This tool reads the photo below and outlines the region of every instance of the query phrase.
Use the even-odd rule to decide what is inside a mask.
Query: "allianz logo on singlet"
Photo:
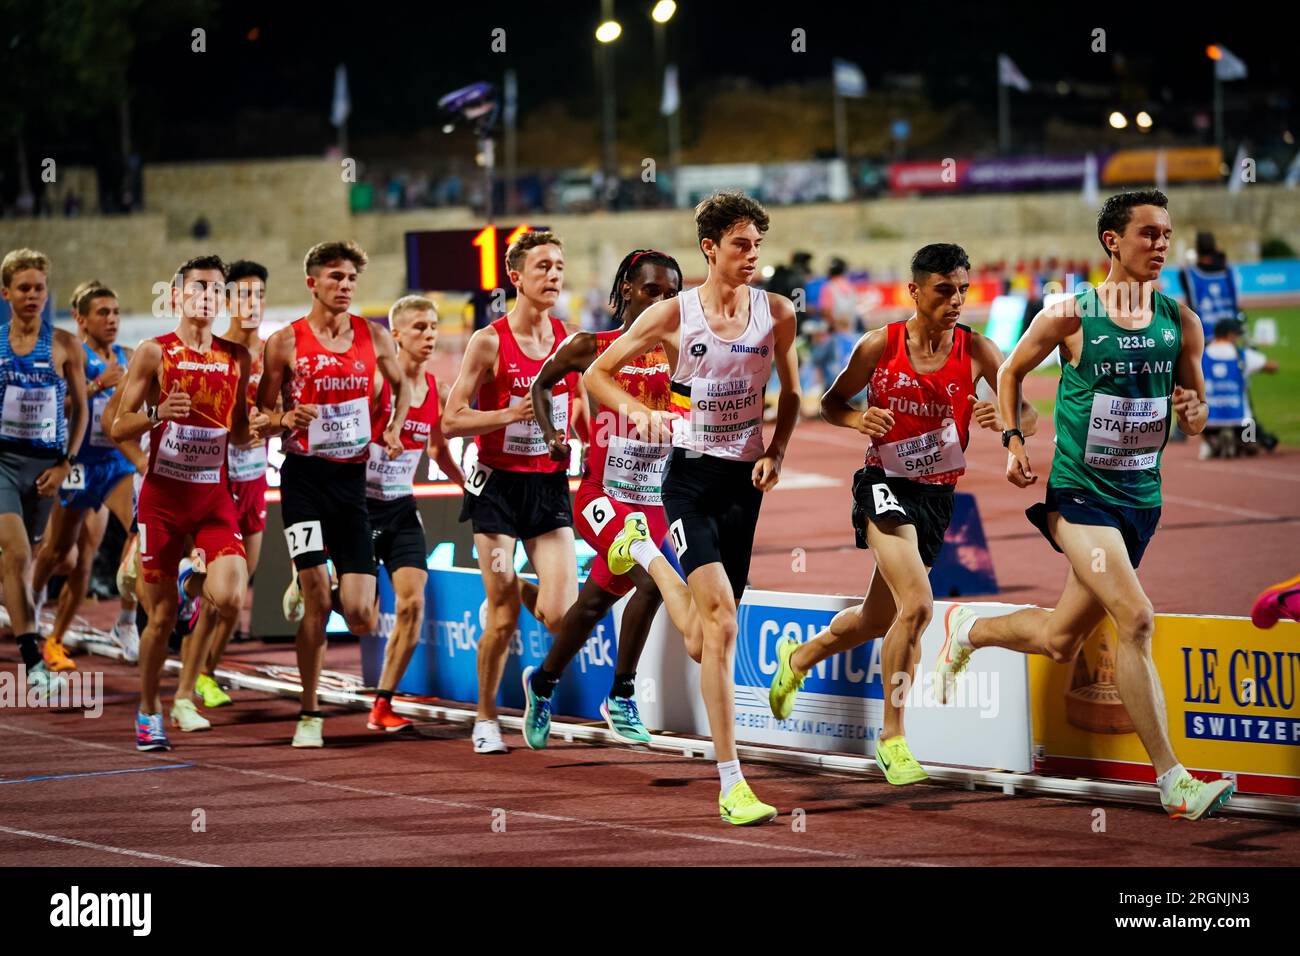
[[[954,417],[954,411],[951,405],[915,401],[902,399],[894,396],[888,396],[888,409],[902,413],[922,417]]]
[[[758,354],[765,357],[768,355],[769,350],[768,346],[749,346],[741,344],[733,344],[731,347],[731,353],[735,354],[739,353],[748,354]]]
[[[340,390],[344,391],[365,388],[369,381],[368,377],[363,375],[354,375],[350,376],[324,376],[314,380],[318,390]]]

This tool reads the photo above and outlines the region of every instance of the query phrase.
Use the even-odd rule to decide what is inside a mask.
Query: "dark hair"
[[[1196,233],[1195,246],[1196,253],[1198,257],[1204,257],[1213,256],[1217,251],[1216,241],[1213,232],[1201,231]]]
[[[627,254],[618,267],[610,293],[609,300],[616,319],[621,322],[627,304],[621,293],[621,285],[626,281],[632,281],[637,269],[645,265],[661,265],[677,273],[679,290],[683,279],[682,270],[674,257],[660,251],[645,249],[637,249]]]
[[[1111,252],[1104,242],[1103,236],[1106,231],[1113,231],[1122,235],[1131,218],[1133,207],[1151,205],[1163,208],[1168,208],[1168,197],[1160,190],[1152,188],[1121,193],[1110,197],[1105,201],[1098,215],[1097,224],[1097,234],[1099,242],[1110,258]]]
[[[351,262],[356,267],[358,274],[365,270],[368,260],[366,253],[354,240],[346,241],[331,241],[319,243],[308,250],[304,260],[305,275],[311,276],[315,270],[335,262],[346,260]]]
[[[226,280],[228,286],[232,285],[242,279],[258,278],[265,284],[268,278],[268,271],[265,266],[250,260],[239,260],[230,264],[227,269]]]
[[[770,224],[769,215],[760,203],[738,191],[716,192],[699,203],[695,211],[699,243],[707,238],[717,243],[728,230],[739,223],[752,222],[760,233],[766,233]]]
[[[836,277],[845,274],[848,270],[846,262],[838,256],[832,259],[828,269],[828,277]]]
[[[212,270],[219,271],[222,275],[223,283],[226,276],[227,267],[221,258],[216,255],[204,255],[194,257],[188,260],[177,269],[174,280],[174,285],[183,286],[186,277],[190,272],[202,270]]]
[[[1216,322],[1213,329],[1213,334],[1215,338],[1224,338],[1234,334],[1244,334],[1245,329],[1243,323],[1239,320],[1235,318],[1225,318]]]
[[[971,263],[965,250],[957,244],[949,243],[935,243],[924,246],[914,254],[911,263],[913,281],[920,285],[928,274],[946,275],[960,268],[970,269]]]

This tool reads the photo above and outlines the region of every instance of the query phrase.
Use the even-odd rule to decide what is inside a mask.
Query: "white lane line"
[[[43,840],[48,842],[101,851],[147,860],[193,867],[219,867],[220,865],[164,855],[139,851],[60,836],[13,828],[0,825],[0,832],[21,837]]]
[[[1253,519],[1271,520],[1285,519],[1293,516],[1282,515],[1245,509],[1217,502],[1210,502],[1162,493],[1162,497],[1165,502],[1189,506],[1207,510],[1220,512]]]
[[[1210,470],[1239,476],[1244,475],[1267,479],[1300,482],[1300,474],[1292,473],[1280,473],[1265,469],[1253,468],[1249,466],[1220,464],[1211,462],[1196,462],[1191,466],[1198,469]]]
[[[197,761],[193,761],[193,766],[282,782],[312,786],[373,797],[386,797],[462,810],[470,810],[490,814],[499,809],[506,809],[508,814],[531,819],[645,834],[672,839],[738,846],[748,848],[846,860],[857,860],[875,865],[936,867],[941,864],[873,856],[862,856],[848,853],[667,830],[651,827],[488,806],[307,779],[293,776]],[[0,730],[59,741],[64,744],[71,742],[85,747],[141,756],[153,756],[108,745],[30,729],[7,723],[0,723]],[[159,756],[154,759],[175,759]]]

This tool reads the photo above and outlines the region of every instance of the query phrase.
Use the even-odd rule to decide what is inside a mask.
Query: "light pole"
[[[594,33],[599,44],[600,82],[602,90],[605,186],[606,196],[610,196],[610,189],[617,175],[616,132],[616,111],[611,44],[621,36],[622,26],[612,18],[613,0],[602,0],[603,20]]]
[[[661,101],[667,86],[666,61],[666,25],[676,12],[676,3],[672,0],[658,0],[652,9],[651,16],[654,26],[655,62],[656,74],[661,80]],[[667,116],[667,129],[669,164],[675,175],[679,161],[680,135],[680,95]],[[673,83],[677,82],[676,75]]]

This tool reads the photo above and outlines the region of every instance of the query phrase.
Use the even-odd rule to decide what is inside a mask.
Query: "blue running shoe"
[[[532,690],[530,677],[537,668],[530,666],[524,669],[522,678],[525,700],[522,729],[525,742],[530,749],[539,750],[545,748],[548,740],[551,720],[551,700],[538,695]]]
[[[601,704],[600,711],[612,733],[622,741],[641,744],[649,743],[651,738],[640,716],[634,697],[619,697],[609,696]]]
[[[171,744],[165,732],[162,713],[154,714],[146,714],[138,711],[136,724],[137,734],[137,750],[144,751],[171,750]]]

